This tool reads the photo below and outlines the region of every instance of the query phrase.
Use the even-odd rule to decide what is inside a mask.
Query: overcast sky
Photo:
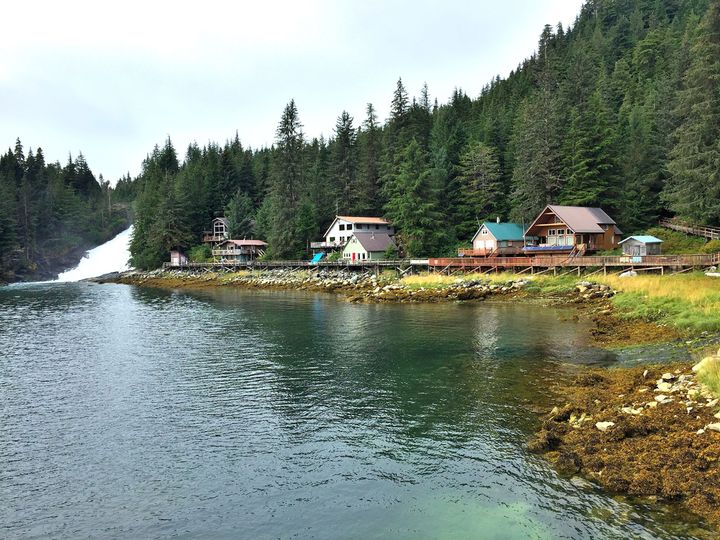
[[[26,148],[42,146],[47,160],[65,163],[68,154],[82,151],[94,172],[113,182],[124,173],[137,174],[144,156],[169,135],[181,158],[189,142],[226,141],[237,131],[244,146],[271,145],[284,105],[294,97],[307,136],[331,135],[337,116],[345,109],[361,124],[367,102],[374,103],[382,120],[386,117],[397,78],[401,76],[411,96],[417,95],[426,81],[432,98],[444,103],[457,86],[473,97],[497,74],[505,76],[534,51],[544,23],[572,25],[583,0],[368,0],[346,1],[334,0],[182,1],[125,0],[116,2],[50,0],[6,3],[2,9],[3,27],[0,33],[0,148],[11,147],[19,136]]]

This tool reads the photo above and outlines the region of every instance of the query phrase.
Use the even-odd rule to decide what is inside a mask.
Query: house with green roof
[[[523,226],[515,223],[505,223],[497,221],[498,222],[486,222],[482,223],[472,240],[473,245],[472,249],[459,250],[459,256],[479,256],[483,257],[496,256],[506,256],[523,254],[521,253],[525,243]]]

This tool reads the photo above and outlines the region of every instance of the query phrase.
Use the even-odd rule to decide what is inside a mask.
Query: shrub
[[[720,240],[710,240],[701,248],[701,252],[706,253],[720,253]]]
[[[705,244],[705,240],[699,237],[691,236],[675,231],[658,227],[648,229],[646,234],[651,235],[663,240],[662,251],[665,254],[691,254],[701,252]]]
[[[210,246],[206,244],[196,246],[192,247],[189,251],[188,257],[191,262],[201,263],[210,261],[212,257]]]
[[[396,247],[396,246],[392,245],[392,244],[388,246],[384,252],[384,258],[387,260],[393,260],[397,258],[398,251]]]

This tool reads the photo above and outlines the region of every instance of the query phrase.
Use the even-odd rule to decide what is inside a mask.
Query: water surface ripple
[[[482,303],[411,306],[351,305],[325,295],[229,291],[188,293],[78,283],[0,288],[0,537],[13,538],[592,538],[689,538],[694,530],[677,521],[671,508],[664,513],[614,499],[583,482],[558,476],[543,460],[526,452],[525,443],[537,423],[529,407],[543,395],[549,379],[579,363],[611,361],[607,354],[585,346],[586,328],[555,310],[536,306]]]

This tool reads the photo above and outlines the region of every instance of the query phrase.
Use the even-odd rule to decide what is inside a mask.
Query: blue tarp
[[[572,251],[574,246],[525,246],[522,251],[531,252],[554,251]]]
[[[320,260],[324,257],[325,253],[320,252],[315,254],[314,255],[310,262],[311,264],[320,262]]]

